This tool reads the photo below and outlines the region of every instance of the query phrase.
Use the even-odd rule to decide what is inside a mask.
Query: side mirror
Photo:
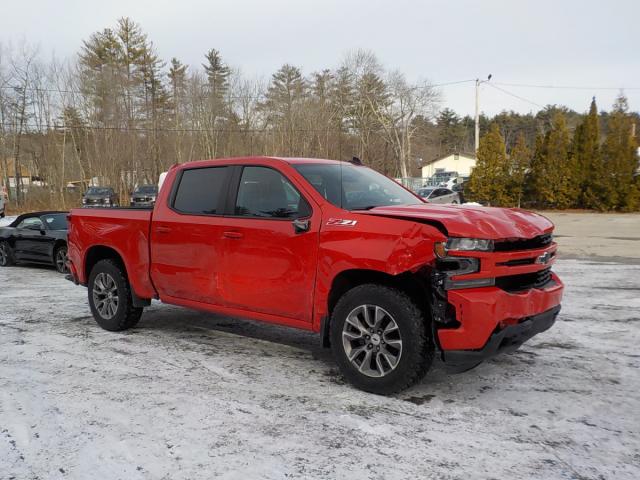
[[[298,234],[303,233],[309,231],[311,224],[310,220],[308,219],[296,219],[292,222],[294,229],[295,233]]]

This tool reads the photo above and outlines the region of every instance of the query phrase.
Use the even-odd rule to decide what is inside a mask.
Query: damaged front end
[[[555,261],[556,245],[550,237],[524,244],[520,240],[515,249],[506,248],[504,243],[460,241],[437,245],[436,250],[437,259],[431,273],[431,306],[434,338],[444,364],[452,371],[464,371],[476,366],[484,360],[500,353],[514,351],[533,336],[546,330],[552,326],[559,312],[563,286],[559,279],[551,270],[551,264]],[[456,250],[450,246],[462,248]]]

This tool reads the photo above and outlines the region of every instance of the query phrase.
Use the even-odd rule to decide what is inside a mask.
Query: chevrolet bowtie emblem
[[[548,264],[551,258],[551,254],[550,252],[546,252],[536,258],[536,263],[539,264]]]

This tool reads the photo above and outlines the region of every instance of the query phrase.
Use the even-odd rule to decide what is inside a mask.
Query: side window
[[[44,228],[43,225],[42,221],[37,217],[30,217],[32,218],[27,218],[25,219],[17,225],[17,228],[26,229],[39,229],[37,230]]]
[[[273,218],[299,218],[311,215],[311,209],[305,200],[292,184],[281,174],[276,170],[265,167],[244,167],[240,181],[234,210],[235,215],[252,217]]]
[[[228,167],[210,167],[203,168],[184,170],[179,183],[173,204],[173,208],[183,213],[198,214],[223,214],[224,202],[223,198],[227,183]]]

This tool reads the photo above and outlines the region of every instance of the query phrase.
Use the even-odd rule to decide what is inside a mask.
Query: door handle
[[[223,232],[223,238],[234,239],[239,239],[243,238],[243,234],[239,232],[235,231],[227,231]]]
[[[172,229],[166,226],[157,226],[156,229],[156,233],[164,234],[165,233],[170,233]]]

